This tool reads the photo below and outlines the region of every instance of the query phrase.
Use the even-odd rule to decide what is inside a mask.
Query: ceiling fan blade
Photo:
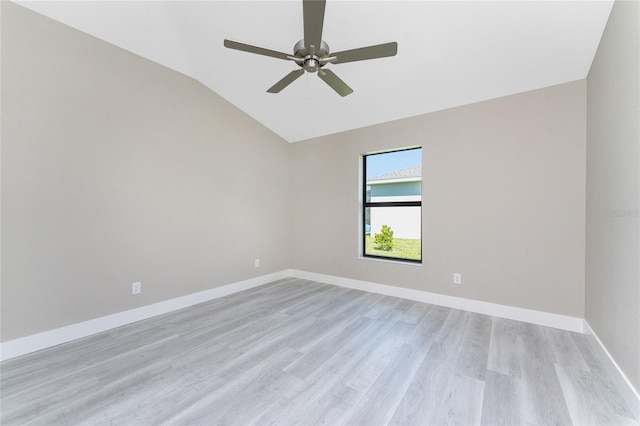
[[[270,88],[266,92],[273,93],[278,93],[306,72],[302,69],[292,71]]]
[[[280,59],[289,60],[291,55],[284,53],[268,49],[246,44],[230,40],[224,39],[224,46],[228,48],[242,51],[276,58]]]
[[[397,41],[388,43],[349,50],[338,52],[332,52],[331,55],[338,58],[333,63],[335,64],[358,61],[379,58],[393,56],[397,55]]]
[[[319,50],[321,43],[324,17],[326,0],[303,0],[304,37],[304,44],[306,48],[310,50],[312,45],[315,46],[316,51]]]
[[[318,69],[318,76],[324,81],[335,91],[342,97],[346,96],[352,93],[354,91],[334,73],[328,69]]]

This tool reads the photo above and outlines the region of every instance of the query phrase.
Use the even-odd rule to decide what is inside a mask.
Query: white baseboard
[[[612,357],[600,339],[590,326],[586,320],[584,322],[585,333],[589,342],[596,352],[623,398],[638,421],[640,419],[640,393],[633,386],[627,377]]]
[[[583,333],[584,320],[579,318],[515,307],[439,294],[393,286],[297,270],[288,269],[274,273],[238,282],[142,307],[51,330],[17,339],[0,344],[0,360],[6,360],[138,321],[265,284],[282,278],[295,277],[412,300],[536,324]]]
[[[412,300],[504,318],[516,320],[586,334],[590,343],[602,361],[611,377],[635,416],[640,420],[640,396],[586,321],[580,318],[510,306],[381,284],[310,272],[290,269],[253,278],[130,310],[59,328],[9,341],[0,344],[0,360],[6,360],[88,336],[159,315],[256,287],[284,278],[293,277]]]
[[[118,313],[51,330],[9,341],[0,344],[0,360],[6,360],[71,341],[135,322],[218,298],[249,289],[291,276],[291,270],[284,270],[278,272],[241,281],[203,291]]]
[[[636,418],[640,420],[640,395],[625,375],[587,322],[580,318],[462,298],[393,286],[291,269],[245,280],[138,308],[55,329],[9,341],[0,344],[0,360],[6,360],[149,318],[266,284],[283,278],[294,277],[427,303],[546,326],[586,334],[590,343],[602,361],[615,384]]]
[[[590,343],[605,366],[614,383],[637,420],[640,419],[640,396],[626,376],[619,367],[586,321],[580,318],[480,301],[381,284],[316,273],[297,270],[291,270],[290,275],[297,278],[314,281],[412,300],[504,318],[586,334]]]
[[[0,344],[0,361],[6,360],[105,331],[118,327],[221,297],[269,283],[282,278],[295,277],[402,298],[511,319],[582,333],[584,324],[583,319],[555,314],[433,293],[322,274],[289,269],[203,291],[130,310],[59,328],[9,341]]]
[[[291,275],[295,277],[350,288],[407,299],[432,304],[515,320],[576,332],[583,333],[584,322],[582,318],[568,316],[522,308],[475,300],[387,285],[315,273],[297,270],[291,270]]]

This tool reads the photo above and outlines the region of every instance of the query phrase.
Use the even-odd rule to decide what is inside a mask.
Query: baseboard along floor
[[[12,359],[1,363],[1,424],[161,424],[400,424],[634,424],[638,423],[584,334],[297,278],[286,278]]]

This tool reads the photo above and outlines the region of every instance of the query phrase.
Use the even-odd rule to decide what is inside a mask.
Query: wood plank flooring
[[[615,425],[638,424],[583,335],[453,309],[290,278],[4,362],[0,366],[0,424],[65,424],[148,425],[167,424],[302,425],[313,424],[348,425],[534,424]]]

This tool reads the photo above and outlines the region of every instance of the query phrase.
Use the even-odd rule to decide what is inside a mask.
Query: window
[[[420,263],[422,259],[421,233],[422,157],[421,147],[401,150],[364,155],[363,160],[362,191],[363,189],[362,234],[363,257],[367,257],[400,260]]]

